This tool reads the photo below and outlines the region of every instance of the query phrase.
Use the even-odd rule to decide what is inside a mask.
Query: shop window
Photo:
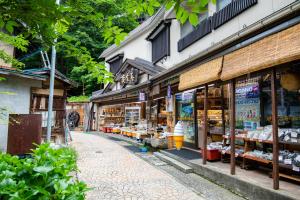
[[[247,165],[254,161],[259,164],[262,163],[272,163],[273,157],[272,151],[273,147],[272,106],[271,73],[262,73],[259,75],[254,77],[241,79],[237,80],[236,85],[236,131],[236,138],[242,138],[245,143],[243,155],[244,160],[242,165]],[[300,72],[299,67],[288,67],[286,68],[281,68],[277,70],[276,79],[275,83],[277,88],[276,94],[277,94],[278,129],[279,145],[279,162],[281,163],[279,166],[279,170],[290,169],[289,174],[297,173],[291,169],[300,169],[296,166],[298,162],[295,158],[300,155],[298,152],[300,150],[299,146],[300,142],[300,87]]]
[[[194,92],[183,92],[185,93],[180,93],[175,95],[176,101],[176,121],[182,121],[184,136],[184,140],[186,144],[190,144],[195,147],[196,143],[195,124],[194,115],[195,117],[194,97]]]
[[[225,131],[229,132],[229,96],[228,92],[229,90],[227,84],[219,86],[211,85],[208,89],[208,97],[207,101],[208,105],[207,109],[207,119],[208,125],[207,142],[208,146],[212,146],[213,148],[217,146],[222,147],[223,136]],[[204,121],[204,107],[205,93],[204,89],[197,89],[197,114],[198,134],[199,138],[198,139],[199,147],[203,149],[204,129],[203,131]]]

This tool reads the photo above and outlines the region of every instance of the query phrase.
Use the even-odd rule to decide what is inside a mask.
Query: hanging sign
[[[167,92],[167,98],[170,98],[168,99],[172,98],[172,94],[171,87],[172,86],[168,85]]]
[[[146,96],[145,92],[140,92],[139,95],[139,101],[146,101]]]
[[[138,80],[138,70],[133,68],[131,68],[131,69],[124,72],[121,76],[120,82],[124,85],[125,84],[130,84],[132,85],[137,84]]]
[[[173,112],[174,111],[173,104],[173,97],[171,94],[171,97],[166,97],[166,112]]]

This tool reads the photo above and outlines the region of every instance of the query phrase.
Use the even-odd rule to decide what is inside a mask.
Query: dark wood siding
[[[152,62],[155,63],[159,61],[163,58],[170,55],[170,37],[169,26],[165,26],[165,27],[156,37],[151,40],[152,44]]]
[[[121,66],[123,61],[123,57],[119,57],[119,58],[111,62],[109,62],[110,68],[110,72],[114,74],[116,74],[119,70]]]
[[[233,0],[232,2],[219,11],[215,13],[212,17],[209,17],[198,25],[196,29],[178,41],[178,52],[180,52],[189,46],[205,36],[210,33],[213,29],[217,29],[218,28],[236,16],[257,3],[257,0]]]
[[[196,29],[184,37],[179,40],[178,45],[178,51],[180,52],[184,49],[198,40],[202,38],[208,34],[211,33],[212,29],[211,22],[211,17],[208,17],[208,18],[199,23],[199,25],[195,28]]]
[[[257,3],[257,0],[235,0],[219,11],[215,13],[214,14],[212,18],[213,29],[216,29],[230,20],[236,16],[244,11]]]

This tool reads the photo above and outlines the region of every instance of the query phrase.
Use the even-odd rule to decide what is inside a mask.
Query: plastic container
[[[216,161],[221,159],[221,152],[219,150],[215,149],[211,150],[207,150],[207,160],[210,161]],[[202,149],[202,153],[203,155],[203,151]]]

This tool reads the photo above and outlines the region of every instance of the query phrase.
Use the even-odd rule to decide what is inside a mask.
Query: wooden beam
[[[205,84],[204,95],[204,106],[203,123],[203,132],[204,136],[203,137],[203,142],[202,140],[203,144],[202,157],[202,164],[206,164],[207,158],[207,134],[208,128],[207,117],[208,101],[208,86],[209,85]]]
[[[278,156],[279,152],[278,135],[278,123],[277,106],[277,102],[276,75],[276,70],[277,69],[273,68],[271,74],[271,86],[272,106],[272,123],[273,143],[273,185],[273,189],[278,190],[279,188],[279,165]]]
[[[235,109],[235,79],[233,79],[230,83],[230,109],[231,107],[230,114],[230,142],[231,150],[230,159],[230,163],[231,175],[235,175],[235,131],[236,121],[235,116],[236,118]]]

